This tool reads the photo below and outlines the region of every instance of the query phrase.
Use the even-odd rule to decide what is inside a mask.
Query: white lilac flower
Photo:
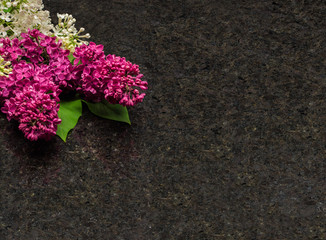
[[[12,71],[11,64],[12,63],[8,61],[4,61],[4,60],[0,55],[0,77],[3,76],[8,77],[8,76]]]
[[[57,14],[58,19],[58,23],[53,30],[55,36],[62,40],[64,47],[74,53],[75,47],[79,46],[83,44],[88,44],[88,42],[86,41],[81,40],[81,38],[88,38],[91,36],[88,34],[82,35],[78,35],[81,33],[86,30],[84,28],[80,28],[79,32],[75,27],[75,24],[76,20],[72,15],[64,14]]]
[[[9,13],[3,13],[0,15],[0,19],[1,19],[8,22],[11,21],[12,17],[13,16]]]
[[[75,47],[89,43],[80,39],[91,37],[89,34],[80,35],[84,30],[82,27],[78,32],[75,26],[76,20],[71,15],[65,14],[58,14],[58,25],[54,26],[51,21],[49,11],[43,10],[44,6],[42,0],[0,0],[0,37],[19,38],[21,33],[26,32],[30,29],[38,29],[41,33],[52,36],[56,36],[60,41],[62,39],[63,47],[74,53]]]
[[[0,25],[0,38],[8,37],[7,36],[7,31],[11,28],[7,26],[8,27],[4,27],[3,25]]]

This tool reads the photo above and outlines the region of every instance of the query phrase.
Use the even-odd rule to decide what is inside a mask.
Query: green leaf
[[[68,58],[72,65],[74,65],[74,60],[76,59],[71,52],[68,56]],[[82,64],[81,63],[80,59],[79,62],[76,64],[78,65]]]
[[[3,12],[7,13],[11,13],[13,9],[12,5],[11,7],[10,7],[7,9],[3,9]]]
[[[104,101],[97,103],[91,103],[86,101],[82,101],[86,103],[90,111],[94,114],[100,117],[107,119],[123,122],[130,124],[131,124],[129,117],[127,108],[122,106],[118,104],[110,104],[106,101]]]
[[[78,100],[64,101],[60,101],[60,107],[58,113],[59,118],[63,121],[59,124],[57,130],[56,135],[58,135],[65,143],[69,131],[75,127],[77,123],[79,118],[82,114],[82,106],[81,99],[76,99]]]
[[[68,56],[69,61],[73,64],[73,62],[75,58],[71,52]]]

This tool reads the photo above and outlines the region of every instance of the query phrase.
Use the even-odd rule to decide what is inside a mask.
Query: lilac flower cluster
[[[19,122],[19,129],[23,131],[26,138],[30,140],[47,139],[56,134],[57,126],[61,121],[58,117],[59,105],[60,101],[59,97],[62,92],[77,91],[86,101],[99,102],[105,100],[113,104],[120,104],[124,106],[132,106],[143,100],[145,94],[139,91],[147,89],[147,82],[141,80],[142,76],[139,71],[139,67],[120,57],[113,55],[105,56],[102,45],[97,45],[92,42],[88,45],[77,46],[73,55],[75,59],[73,65],[68,58],[70,51],[63,49],[61,40],[45,35],[35,29],[21,34],[22,40],[5,38],[0,39],[0,54],[5,61],[11,62],[12,72],[7,76],[0,76],[0,97],[1,111],[6,114],[9,121],[13,119]]]
[[[80,60],[81,76],[77,82],[77,86],[76,90],[85,97],[85,99],[95,102],[99,102],[105,99],[110,103],[115,104],[119,104],[125,106],[132,106],[143,100],[145,93],[140,93],[139,89],[143,90],[147,90],[147,82],[140,79],[144,76],[139,72],[139,66],[131,63],[124,58],[110,54],[105,56],[102,45],[97,45],[92,42],[88,45],[83,45],[75,49],[74,57],[76,65]]]
[[[48,93],[41,90],[39,84],[35,84],[34,86],[32,85],[23,88],[17,92],[16,96],[6,100],[3,109],[2,107],[2,112],[7,114],[8,121],[12,119],[19,121],[19,129],[24,133],[26,138],[30,140],[36,140],[40,138],[47,139],[56,134],[57,125],[61,123],[61,121],[58,117],[59,104],[56,102],[60,99],[53,97],[53,93]]]

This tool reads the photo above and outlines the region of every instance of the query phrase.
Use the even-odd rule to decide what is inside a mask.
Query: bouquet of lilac
[[[59,23],[55,27],[43,18],[49,15],[47,11],[42,10],[43,6],[41,1],[23,0],[15,1],[5,0],[0,3],[0,17],[2,28],[0,42],[0,98],[1,110],[7,117],[9,121],[14,120],[19,123],[19,128],[28,140],[49,139],[56,134],[65,141],[70,130],[74,128],[82,112],[82,101],[88,106],[89,110],[100,117],[130,123],[126,106],[132,106],[142,101],[145,95],[142,91],[147,89],[147,82],[142,80],[143,75],[139,72],[139,66],[131,63],[124,58],[113,55],[105,55],[102,45],[97,45],[92,42],[81,41],[81,37],[88,38],[89,34],[81,36],[79,35],[84,29],[77,31],[74,26],[75,21],[70,14],[58,15]],[[32,22],[30,28],[25,29],[19,22],[23,16],[29,20],[28,10],[33,12],[33,21],[38,12],[43,24]]]

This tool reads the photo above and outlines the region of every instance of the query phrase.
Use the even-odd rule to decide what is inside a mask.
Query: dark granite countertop
[[[72,14],[77,20],[77,26],[85,28],[92,36],[91,40],[105,46],[105,52],[122,56],[139,65],[149,84],[149,89],[143,103],[129,110],[132,125],[99,119],[86,110],[65,144],[57,137],[49,142],[31,143],[24,139],[14,123],[9,123],[2,114],[0,120],[0,239],[65,239],[162,240],[259,239],[326,239],[326,180],[325,175],[326,137],[326,3],[322,0],[274,0],[158,1],[110,0],[44,0],[45,7],[55,17],[57,12]]]

